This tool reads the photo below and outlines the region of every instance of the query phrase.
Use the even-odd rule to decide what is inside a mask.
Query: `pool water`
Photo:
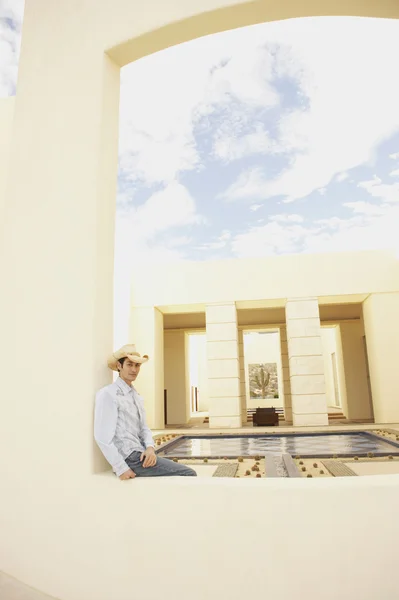
[[[277,454],[288,453],[292,455],[311,456],[323,458],[332,456],[336,454],[340,456],[364,456],[370,452],[381,456],[390,454],[399,456],[399,445],[380,439],[372,434],[364,432],[317,434],[236,436],[232,435],[198,436],[185,436],[162,449],[161,454],[166,457],[187,458],[253,456],[259,454],[273,453]]]

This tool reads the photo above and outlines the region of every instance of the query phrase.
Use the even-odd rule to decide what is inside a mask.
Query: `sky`
[[[125,343],[130,281],[126,274],[126,256],[134,256],[136,261],[215,260],[248,257],[390,248],[399,253],[399,88],[397,78],[399,47],[399,21],[337,17],[297,19],[258,25],[202,38],[155,54],[122,68],[121,80],[119,159],[115,259],[115,343]],[[0,0],[0,96],[15,95],[23,8],[21,0]]]

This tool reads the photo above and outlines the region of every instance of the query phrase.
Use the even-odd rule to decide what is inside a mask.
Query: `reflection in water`
[[[369,452],[376,454],[399,453],[399,448],[364,433],[354,434],[349,433],[345,434],[328,434],[308,436],[277,436],[239,437],[225,436],[185,438],[177,444],[163,452],[164,456],[187,457],[214,457],[252,456],[257,454],[274,453],[278,454],[285,453],[304,456],[309,455],[320,456],[324,455],[365,454]]]

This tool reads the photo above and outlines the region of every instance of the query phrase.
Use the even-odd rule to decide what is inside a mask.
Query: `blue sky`
[[[117,208],[116,261],[131,251],[150,261],[205,260],[298,253],[388,248],[398,251],[399,201],[399,89],[397,82],[397,58],[399,54],[399,21],[346,18],[315,18],[269,23],[203,38],[145,58],[124,68],[121,80],[119,168]],[[15,94],[23,2],[2,0],[0,4],[0,96]],[[127,285],[122,271],[116,267],[116,302],[119,311],[126,310]]]

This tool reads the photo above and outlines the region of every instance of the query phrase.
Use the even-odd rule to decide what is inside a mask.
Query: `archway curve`
[[[119,33],[121,41],[114,37],[107,42],[107,53],[120,68],[138,59],[172,46],[176,45],[209,35],[261,23],[308,17],[340,17],[399,18],[399,6],[395,0],[368,0],[360,3],[356,0],[326,0],[321,4],[319,0],[280,0],[261,0],[237,1],[209,0],[200,6],[186,0],[179,8],[178,18],[173,18],[174,11],[161,10],[161,15],[157,15],[157,22],[161,24],[153,29],[147,29],[127,38],[128,32],[125,25],[129,20],[129,15],[119,17],[125,29]]]

